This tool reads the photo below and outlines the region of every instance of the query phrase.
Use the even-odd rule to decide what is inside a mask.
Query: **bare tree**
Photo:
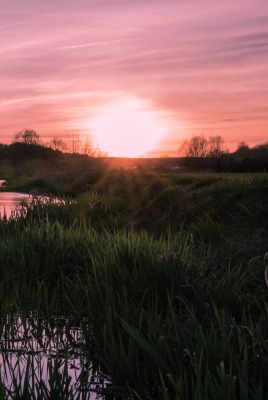
[[[14,142],[26,143],[27,144],[32,144],[36,145],[41,143],[40,137],[35,130],[29,129],[25,129],[20,131],[15,135]]]
[[[70,138],[70,142],[69,146],[71,153],[77,153],[75,154],[81,153],[81,141],[80,134],[78,133],[72,133],[71,137]]]
[[[73,132],[71,135],[68,135],[68,140],[67,151],[73,153],[86,155],[90,157],[104,157],[108,154],[104,152],[99,149],[94,143],[93,139],[91,135],[86,135],[86,139],[84,140],[81,139],[80,133]]]
[[[207,147],[208,143],[205,137],[201,136],[194,136],[189,140],[183,142],[179,149],[179,153],[181,156],[188,157],[205,157],[207,153]]]
[[[178,156],[181,157],[186,157],[188,156],[189,142],[188,140],[185,140],[180,146],[178,150]]]
[[[96,157],[97,155],[97,150],[95,146],[94,145],[93,141],[91,137],[87,137],[85,141],[83,142],[82,147],[82,154],[88,155],[90,157]]]
[[[104,157],[108,157],[109,153],[101,150],[100,149],[98,146],[96,149],[96,152],[95,157],[101,157],[99,158]]]
[[[224,141],[221,136],[217,135],[219,136],[213,136],[209,137],[208,146],[208,155],[212,157],[220,157],[224,152],[222,147],[224,143]]]
[[[81,143],[80,134],[78,130],[72,130],[70,133],[69,131],[66,137],[65,135],[66,141],[66,151],[69,153],[76,153],[76,154],[80,153]]]
[[[184,157],[205,157],[209,156],[214,157],[218,157],[224,153],[223,148],[224,141],[221,136],[212,136],[207,140],[204,136],[194,136],[190,139],[183,142],[181,146],[179,147],[178,152],[179,156]]]
[[[50,141],[49,146],[50,147],[54,150],[65,151],[67,150],[67,146],[65,142],[61,139],[57,137],[55,137]]]
[[[201,136],[195,136],[190,139],[189,155],[191,157],[205,157],[207,153],[207,141],[205,137]]]

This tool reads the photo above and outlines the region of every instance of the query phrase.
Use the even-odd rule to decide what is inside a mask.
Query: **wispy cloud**
[[[84,112],[89,119],[95,104],[107,101],[116,93],[121,92],[147,99],[158,109],[163,110],[172,116],[172,127],[183,120],[186,136],[201,131],[209,133],[221,133],[229,142],[235,136],[243,135],[254,142],[257,128],[260,136],[267,133],[268,116],[263,109],[268,101],[268,3],[263,0],[250,3],[241,0],[220,2],[201,0],[197,7],[196,1],[179,2],[175,0],[160,1],[152,0],[93,0],[74,2],[70,0],[55,2],[51,0],[42,3],[31,0],[15,1],[15,9],[7,2],[2,5],[0,17],[0,81],[1,87],[0,100],[9,110],[0,121],[0,131],[14,132],[14,120],[24,126],[29,118],[35,128],[65,130],[70,121],[70,114],[73,119],[72,125],[79,124]],[[168,147],[174,139],[174,130],[166,140]],[[45,114],[42,124],[39,116]]]
[[[84,48],[89,47],[104,46],[108,46],[113,44],[120,43],[123,41],[121,40],[107,40],[103,41],[99,41],[86,43],[82,43],[73,45],[59,47],[59,50],[68,50]]]
[[[23,21],[18,21],[16,22],[3,25],[0,25],[0,29],[10,28],[11,27],[22,24],[23,23],[27,22],[27,20],[21,20]]]

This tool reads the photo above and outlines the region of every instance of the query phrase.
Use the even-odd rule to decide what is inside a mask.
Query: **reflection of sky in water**
[[[0,341],[0,379],[6,389],[9,398],[13,398],[16,385],[22,393],[25,384],[34,392],[34,397],[38,395],[38,390],[51,391],[51,376],[57,376],[61,382],[65,381],[64,388],[68,399],[79,400],[93,400],[102,398],[95,392],[105,387],[110,381],[109,377],[103,375],[99,369],[99,364],[92,361],[84,347],[85,341],[81,328],[70,325],[71,321],[66,317],[58,318],[48,322],[36,317],[24,319],[24,324],[19,316],[12,317],[8,316],[5,325],[1,324]],[[25,201],[30,201],[34,198],[26,194],[7,192],[0,192],[0,216],[9,218],[20,209]]]
[[[28,201],[32,198],[29,195],[25,194],[9,192],[0,192],[0,215],[1,217],[5,216],[8,218],[16,213],[16,210],[18,210],[22,201]]]
[[[81,328],[73,327],[69,325],[71,321],[66,318],[54,320],[51,324],[39,318],[27,318],[23,325],[21,318],[16,317],[8,318],[8,322],[3,328],[0,339],[0,370],[2,383],[9,391],[14,391],[14,380],[18,386],[22,390],[26,383],[37,396],[38,387],[43,386],[43,390],[51,391],[51,375],[61,377],[60,380],[66,382],[63,386],[69,397],[75,400],[89,400],[102,399],[96,395],[96,390],[104,387],[107,382],[107,377],[102,375],[99,370],[98,364],[94,367],[94,363],[90,360],[88,352],[84,348],[84,344],[85,340]],[[28,367],[28,377],[26,377]]]
[[[46,205],[57,204],[59,205],[66,204],[66,200],[62,199],[59,199],[55,197],[51,197],[39,195],[33,192],[32,194],[24,194],[12,192],[0,192],[0,217],[5,217],[8,219],[11,217],[19,217],[23,215],[25,217],[27,213],[28,206],[39,205],[45,206]]]

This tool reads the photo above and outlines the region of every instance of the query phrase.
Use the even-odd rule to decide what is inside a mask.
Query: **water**
[[[41,394],[42,399],[47,392],[51,395],[56,392],[60,398],[79,400],[92,400],[101,399],[97,393],[109,383],[109,377],[101,374],[98,363],[93,363],[85,345],[85,339],[81,326],[72,325],[72,319],[64,316],[46,321],[34,314],[24,319],[18,315],[8,316],[2,326],[0,337],[0,368],[1,380],[9,397],[15,396],[16,390],[21,394],[26,386],[32,398],[36,398]]]
[[[31,195],[13,192],[0,192],[0,217],[5,217],[8,219],[11,217],[16,215],[16,212],[20,211],[24,204],[25,206],[27,202],[28,202],[32,200],[32,196]],[[5,185],[6,181],[1,179],[0,180],[0,187],[6,186]]]
[[[11,217],[16,215],[22,208],[26,203],[31,201],[33,197],[31,195],[18,193],[14,192],[0,192],[0,216],[3,217],[5,216],[7,219]]]
[[[30,394],[30,398],[56,398],[78,400],[92,400],[103,399],[97,394],[111,383],[111,379],[100,371],[99,363],[92,360],[81,326],[77,326],[69,316],[52,317],[49,321],[41,318],[33,313],[25,317],[14,315],[0,318],[0,398],[4,387],[6,398],[16,398],[22,395],[25,387]],[[22,214],[27,209],[26,205],[32,202],[53,203],[58,203],[60,199],[51,199],[46,197],[10,192],[0,192],[0,216],[8,218]],[[84,322],[87,331],[91,328]],[[4,183],[1,179],[0,186]]]
[[[44,205],[59,204],[66,204],[66,200],[53,197],[43,196],[35,194],[36,193],[31,194],[27,194],[12,192],[0,192],[0,217],[3,218],[10,219],[11,217],[22,216],[26,216],[28,207],[28,205],[41,205],[46,206]],[[0,186],[3,181],[0,180]]]

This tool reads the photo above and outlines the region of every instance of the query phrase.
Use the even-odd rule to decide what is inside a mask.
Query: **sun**
[[[148,152],[157,148],[159,142],[164,135],[166,129],[159,113],[152,108],[147,102],[136,98],[125,98],[124,100],[116,101],[100,107],[96,110],[96,114],[91,123],[91,130],[96,142],[101,150],[107,152],[109,156],[120,157],[139,157],[144,155]]]

